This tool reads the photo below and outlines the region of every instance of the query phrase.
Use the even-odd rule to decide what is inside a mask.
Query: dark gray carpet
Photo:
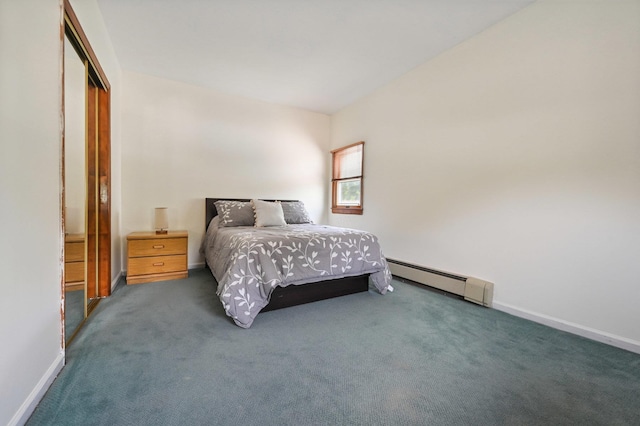
[[[129,286],[120,285],[112,297],[103,300],[68,350],[67,364],[27,424],[31,425],[479,425],[640,425],[640,355],[588,340],[395,280],[395,292],[385,296],[369,292],[261,314],[248,331],[235,326],[225,315],[215,293],[215,282],[208,270],[191,270],[189,279]]]

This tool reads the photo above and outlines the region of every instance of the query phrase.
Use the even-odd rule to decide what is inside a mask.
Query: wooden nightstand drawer
[[[162,274],[166,272],[174,272],[185,271],[187,268],[187,254],[179,254],[172,256],[138,257],[129,259],[129,267],[127,271],[127,275],[137,275],[158,274]]]
[[[128,235],[127,240],[128,255],[127,260],[127,284],[136,284],[157,281],[178,279],[188,277],[187,261],[188,257],[188,233],[184,231],[170,231],[166,234],[158,234],[151,232],[135,232]]]
[[[85,252],[84,245],[84,241],[79,242],[65,242],[65,262],[74,262],[83,261]]]
[[[65,264],[65,283],[70,283],[83,282],[85,273],[84,262],[70,262]]]
[[[64,269],[65,275],[65,291],[81,290],[84,288],[85,272],[85,264],[84,260],[85,256],[85,238],[84,234],[65,234],[65,252],[64,250],[65,259]]]
[[[132,257],[158,256],[163,255],[167,255],[186,254],[187,250],[187,238],[161,238],[163,239],[142,240],[130,240],[128,244],[129,256]]]

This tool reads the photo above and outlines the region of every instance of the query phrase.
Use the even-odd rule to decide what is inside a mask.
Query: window
[[[332,181],[332,213],[351,214],[363,214],[363,206],[362,202],[363,198],[363,160],[364,142],[359,142],[354,144],[331,151],[333,164]]]

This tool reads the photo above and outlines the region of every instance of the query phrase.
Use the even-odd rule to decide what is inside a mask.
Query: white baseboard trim
[[[111,291],[113,292],[115,289],[120,279],[123,275],[123,271],[120,271],[112,281],[111,284]]]
[[[563,331],[616,347],[640,354],[640,342],[576,324],[545,315],[536,313],[499,302],[493,301],[493,308],[500,311],[538,323]]]
[[[24,425],[32,414],[38,404],[64,366],[64,353],[60,352],[54,361],[51,365],[15,414],[8,424],[10,426]]]

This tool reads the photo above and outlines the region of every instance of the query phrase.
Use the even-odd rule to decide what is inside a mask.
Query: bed
[[[206,198],[206,232],[202,247],[208,267],[218,282],[217,294],[227,314],[239,326],[245,328],[250,327],[258,313],[369,290],[369,285],[383,295],[390,288],[391,275],[375,235],[362,231],[311,224],[303,204],[295,200],[283,200],[277,205],[282,206],[287,221],[278,226],[260,226],[263,216],[259,216],[262,207],[270,209],[277,206],[269,200]]]

